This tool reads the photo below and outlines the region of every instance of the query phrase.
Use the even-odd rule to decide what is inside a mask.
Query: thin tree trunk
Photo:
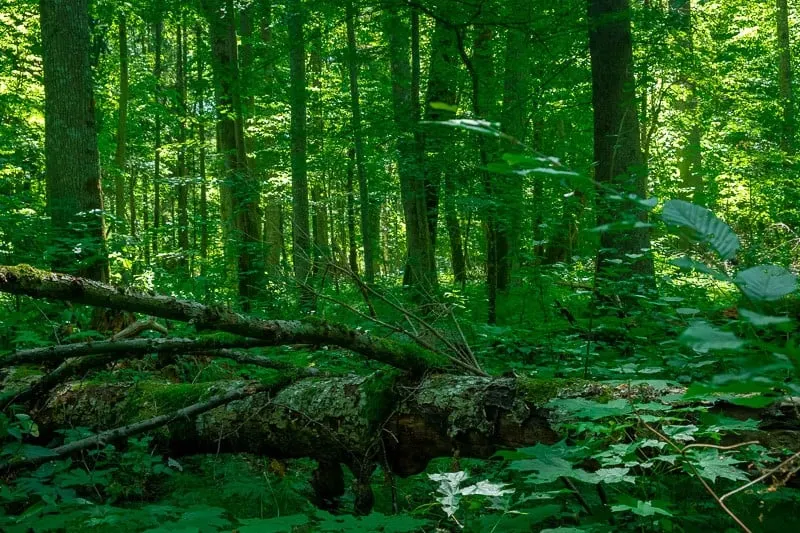
[[[425,134],[425,149],[429,156],[426,160],[427,193],[429,198],[435,195],[435,200],[428,203],[432,234],[435,230],[438,213],[438,192],[443,176],[445,183],[444,200],[445,224],[449,238],[451,261],[455,282],[463,287],[466,281],[466,272],[464,262],[463,246],[456,202],[456,176],[452,169],[452,147],[454,143],[454,136],[450,129],[435,126],[428,128]],[[425,120],[429,122],[444,121],[454,118],[458,99],[457,89],[459,72],[459,62],[455,31],[442,20],[436,20],[432,39],[430,64],[424,111]],[[433,104],[444,104],[449,107],[437,106]]]
[[[181,20],[177,26],[177,67],[176,78],[178,97],[178,114],[179,118],[177,163],[178,167],[178,207],[178,247],[181,252],[180,264],[185,268],[188,264],[190,251],[189,240],[189,218],[188,214],[189,180],[186,161],[186,152],[187,134],[186,130],[187,110],[187,97],[186,68],[188,40],[186,34],[185,22]]]
[[[779,83],[781,103],[783,110],[783,119],[781,141],[781,149],[788,154],[794,154],[794,141],[796,133],[796,120],[794,114],[794,99],[792,86],[793,78],[791,59],[791,40],[789,30],[789,13],[787,0],[776,0],[777,33],[779,57]]]
[[[303,25],[305,20],[302,0],[289,0],[288,6],[289,12],[288,22],[291,84],[290,91],[291,123],[290,129],[291,139],[292,195],[292,233],[293,247],[292,251],[294,271],[297,282],[304,288],[308,285],[311,272],[311,239],[309,221],[309,200],[307,166],[307,104],[305,63],[306,59]],[[301,293],[304,307],[311,307],[314,295],[302,288]]]
[[[156,81],[155,94],[156,107],[155,130],[154,163],[153,186],[153,210],[152,233],[152,245],[153,257],[157,260],[159,252],[160,231],[161,221],[161,190],[160,185],[161,177],[160,173],[161,157],[161,138],[162,132],[161,111],[161,82],[163,35],[163,21],[158,20],[155,25],[155,55],[154,76]]]
[[[40,4],[45,103],[45,152],[47,209],[51,219],[51,242],[56,245],[50,261],[54,268],[99,281],[108,281],[109,269],[105,240],[105,230],[96,123],[89,52],[90,44],[88,0],[75,0],[69,3],[56,0],[42,0]]]
[[[490,172],[482,171],[483,190],[487,204],[484,215],[486,235],[487,307],[487,322],[494,325],[497,320],[497,294],[501,285],[499,277],[500,271],[500,259],[507,251],[507,243],[504,239],[505,235],[499,230],[498,217],[498,190],[496,180]],[[473,109],[476,116],[486,120],[492,120],[496,112],[495,105],[494,69],[492,47],[493,32],[484,28],[475,40],[472,59],[473,65]],[[478,141],[480,160],[483,167],[488,166],[490,154],[496,152],[497,143],[480,134]]]
[[[127,112],[129,96],[129,78],[126,16],[123,11],[118,18],[118,36],[120,77],[117,132],[116,137],[115,166],[115,211],[116,223],[119,230],[124,232],[125,222],[125,189],[127,134]],[[131,228],[131,236],[136,232]]]
[[[203,46],[202,26],[198,23],[195,28],[195,52],[197,59],[197,93],[196,97],[198,110],[197,123],[198,158],[200,185],[199,213],[200,235],[200,256],[203,260],[203,270],[208,258],[209,240],[208,182],[206,172],[206,143],[205,120],[203,111],[205,103],[204,96],[204,67],[202,50]]]
[[[130,216],[130,235],[135,238],[138,234],[137,227],[137,212],[136,201],[137,179],[137,170],[134,168],[130,174],[129,178],[128,195],[129,203],[128,201]]]
[[[354,145],[355,168],[358,182],[360,203],[360,221],[363,246],[364,270],[364,278],[367,283],[373,283],[375,276],[375,262],[377,254],[377,235],[374,235],[371,214],[374,209],[369,193],[369,185],[365,165],[364,142],[358,81],[359,64],[355,29],[355,25],[358,12],[354,0],[348,0],[346,6],[346,14],[349,82],[351,111],[351,123]]]
[[[351,148],[348,152],[347,185],[346,184],[347,196],[347,216],[348,256],[350,271],[357,275],[359,271],[358,264],[356,238],[356,234],[354,191],[354,169],[356,165],[355,160],[355,149]]]

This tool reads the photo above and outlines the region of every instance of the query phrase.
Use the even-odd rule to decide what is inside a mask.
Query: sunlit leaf
[[[662,213],[662,219],[669,225],[677,226],[689,229],[693,232],[692,237],[696,240],[707,243],[719,254],[722,259],[730,259],[735,256],[740,247],[739,239],[730,227],[718,218],[708,209],[682,200],[670,200],[664,206]]]
[[[735,279],[737,285],[744,294],[753,300],[760,301],[772,301],[777,300],[795,291],[797,287],[797,277],[792,273],[782,267],[775,265],[761,265],[739,272]]]

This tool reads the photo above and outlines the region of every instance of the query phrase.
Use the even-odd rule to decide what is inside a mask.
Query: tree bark
[[[787,0],[776,0],[777,33],[779,58],[779,86],[783,118],[781,138],[781,149],[788,154],[794,154],[794,141],[796,133],[796,124],[794,98],[792,85],[793,81],[793,76],[791,60],[791,41],[789,27],[789,12]]]
[[[305,63],[306,59],[304,31],[304,8],[302,0],[290,0],[288,4],[289,13],[288,20],[291,83],[290,92],[291,122],[290,130],[291,140],[292,192],[292,255],[295,277],[301,288],[301,299],[304,307],[309,308],[313,307],[313,295],[304,287],[308,286],[311,273],[312,251],[309,215],[309,197],[307,167],[307,96]]]
[[[42,49],[45,96],[45,150],[47,209],[51,218],[52,242],[56,244],[51,263],[55,268],[100,281],[108,281],[109,270],[105,239],[105,231],[96,121],[89,52],[90,42],[88,0],[77,0],[68,3],[56,0],[41,0]]]
[[[348,249],[348,262],[350,270],[357,275],[359,274],[356,238],[355,207],[354,178],[354,171],[356,164],[355,148],[351,148],[348,152],[347,182],[346,186],[347,200],[347,227]],[[365,282],[372,283],[367,278],[365,273]],[[362,227],[364,222],[362,218]]]
[[[232,0],[203,0],[204,12],[209,22],[218,116],[218,147],[224,159],[225,169],[221,187],[223,196],[227,196],[229,204],[223,214],[229,216],[228,227],[232,241],[230,249],[235,257],[239,295],[243,309],[248,310],[261,293],[263,286],[263,253],[261,249],[261,228],[259,212],[260,186],[249,171],[245,146],[243,116],[234,5]]]
[[[346,4],[346,23],[348,55],[348,67],[351,114],[351,123],[355,164],[359,190],[360,208],[360,223],[363,247],[364,271],[364,278],[367,283],[373,283],[375,278],[375,263],[377,255],[377,236],[373,235],[372,214],[374,207],[370,198],[369,183],[365,167],[364,138],[362,123],[358,75],[359,65],[355,26],[358,10],[355,4],[355,0],[348,0]]]
[[[531,2],[524,0],[514,0],[507,3],[507,18],[512,24],[506,32],[503,98],[501,120],[502,131],[520,143],[526,143],[528,139],[530,101],[531,57],[530,38],[527,31],[532,17]],[[498,291],[505,291],[509,289],[514,265],[518,263],[521,243],[523,214],[525,210],[523,178],[515,174],[500,174],[495,176],[500,204],[498,215],[498,230],[502,246],[498,253]],[[511,146],[510,151],[520,150],[515,146]]]
[[[444,192],[444,217],[450,245],[451,263],[456,284],[464,286],[466,279],[463,248],[457,207],[455,200],[456,180],[452,167],[454,136],[449,128],[433,126],[428,128],[425,134],[425,148],[429,156],[426,161],[427,193],[436,192],[436,202],[429,202],[431,226],[435,230],[438,213],[438,191],[443,177],[445,183]],[[459,62],[455,31],[441,20],[436,20],[432,39],[430,65],[424,112],[425,120],[431,122],[450,120],[455,117],[455,109],[458,104]],[[434,104],[444,104],[447,108]]]
[[[188,40],[185,21],[181,20],[177,26],[177,65],[176,80],[178,96],[178,108],[177,112],[179,124],[177,141],[178,145],[177,163],[178,169],[177,175],[178,183],[177,191],[178,195],[178,246],[181,255],[180,263],[183,268],[187,268],[189,263],[190,248],[189,239],[189,179],[186,161],[187,127],[187,74],[186,69]]]
[[[487,322],[494,325],[497,320],[497,306],[498,292],[502,286],[500,278],[501,271],[500,264],[508,249],[506,234],[501,231],[498,220],[499,189],[496,177],[490,172],[485,170],[480,173],[486,205],[484,212],[486,239],[487,305]],[[476,37],[473,48],[472,67],[473,110],[476,116],[482,119],[491,121],[496,119],[496,110],[495,71],[492,47],[493,31],[484,27]],[[480,134],[477,139],[481,164],[484,168],[490,163],[490,155],[497,152],[497,142]]]
[[[700,205],[705,205],[704,189],[702,179],[702,154],[700,120],[698,116],[698,100],[694,75],[694,26],[692,18],[692,0],[672,0],[671,8],[676,18],[676,29],[678,33],[679,57],[682,59],[678,78],[679,84],[685,93],[678,101],[677,108],[682,111],[685,135],[677,152],[679,176],[682,188],[682,198]]]
[[[160,240],[162,212],[161,205],[161,147],[162,125],[161,115],[162,111],[161,81],[162,61],[163,35],[163,22],[161,18],[164,14],[160,12],[155,15],[160,19],[155,23],[155,52],[154,75],[156,83],[155,92],[156,113],[155,124],[154,164],[153,183],[153,209],[152,232],[152,253],[153,257],[157,262],[160,248]]]
[[[430,234],[423,161],[417,136],[415,117],[419,116],[418,108],[413,104],[419,100],[413,96],[413,83],[412,68],[409,58],[411,33],[408,22],[395,10],[384,14],[383,29],[389,44],[390,67],[392,80],[392,100],[395,124],[398,130],[397,147],[397,165],[401,188],[401,197],[406,225],[407,264],[403,280],[413,289],[415,298],[424,300],[430,297],[437,285],[436,265]]]
[[[117,227],[124,232],[125,220],[126,191],[125,186],[127,151],[127,112],[129,96],[129,67],[126,14],[121,11],[118,21],[119,73],[119,92],[118,115],[116,138],[115,163],[115,214]],[[135,234],[132,220],[131,222],[131,235]]]
[[[588,0],[589,39],[593,87],[595,180],[599,184],[597,198],[597,223],[601,225],[619,222],[621,204],[609,197],[619,193],[634,194],[643,199],[647,194],[647,168],[641,153],[633,64],[630,7],[628,0]],[[652,257],[648,255],[650,244],[650,233],[647,227],[622,231],[605,231],[601,233],[600,246],[597,257],[598,291],[618,294],[622,292],[637,293],[641,287],[652,288],[655,284]],[[647,222],[646,212],[631,206],[625,210],[631,224]],[[630,287],[626,290],[619,285],[629,281]]]

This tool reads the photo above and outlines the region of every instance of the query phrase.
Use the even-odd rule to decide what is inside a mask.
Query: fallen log
[[[440,375],[430,376],[415,384],[399,373],[377,372],[369,376],[317,377],[303,379],[274,394],[258,393],[245,395],[192,419],[168,415],[193,405],[205,405],[209,398],[248,388],[243,382],[180,384],[146,382],[69,384],[54,391],[35,417],[45,439],[49,429],[82,426],[97,430],[132,425],[160,417],[165,421],[154,434],[163,452],[173,457],[202,453],[248,453],[278,458],[308,457],[319,461],[323,473],[316,476],[334,475],[344,463],[362,483],[361,512],[368,512],[372,500],[368,480],[377,463],[388,467],[395,475],[406,476],[422,472],[431,459],[449,456],[487,458],[499,450],[526,447],[539,443],[552,444],[565,437],[559,428],[565,420],[549,401],[566,397],[590,399],[637,396],[646,390],[648,402],[664,392],[645,387],[638,391],[608,385],[560,380],[540,380]],[[800,449],[800,426],[794,406],[785,405],[757,411],[721,403],[712,408],[731,417],[759,419],[762,432],[740,435],[740,441],[757,439],[766,446]],[[142,424],[149,431],[154,425]]]
[[[196,302],[130,289],[125,289],[81,278],[39,270],[27,265],[0,266],[0,292],[69,301],[76,303],[138,313],[191,323],[197,330],[216,330],[261,340],[272,346],[298,344],[334,345],[418,376],[430,370],[444,370],[450,363],[461,364],[462,370],[480,373],[479,369],[469,369],[456,358],[448,358],[411,344],[403,344],[374,336],[367,332],[332,323],[312,319],[298,320],[265,320],[244,316],[222,306],[209,306]]]

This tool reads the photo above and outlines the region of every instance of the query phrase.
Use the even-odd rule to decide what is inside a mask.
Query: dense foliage
[[[800,260],[800,206],[793,71],[797,14],[786,1],[700,0],[462,0],[110,1],[16,0],[0,8],[0,266],[0,291],[0,531],[201,531],[781,531],[798,522],[800,330],[796,274]],[[418,441],[438,451],[422,473],[398,467],[389,420],[412,416],[411,398],[439,375],[451,375],[460,387],[509,387],[534,413],[547,412],[547,433],[521,433],[511,447],[482,441],[483,422],[454,415],[441,421],[445,441],[426,434]],[[247,420],[263,414],[247,403],[306,388],[335,414],[291,411],[276,425],[369,428],[363,450],[349,441],[340,445],[354,457],[345,470],[323,448],[293,455],[279,437],[236,428],[219,437],[217,453],[188,445],[166,429],[203,415],[195,425],[227,424],[221,409]],[[355,395],[376,400],[352,420],[342,402]],[[474,407],[487,421],[507,398]],[[62,401],[87,411],[76,425]]]

